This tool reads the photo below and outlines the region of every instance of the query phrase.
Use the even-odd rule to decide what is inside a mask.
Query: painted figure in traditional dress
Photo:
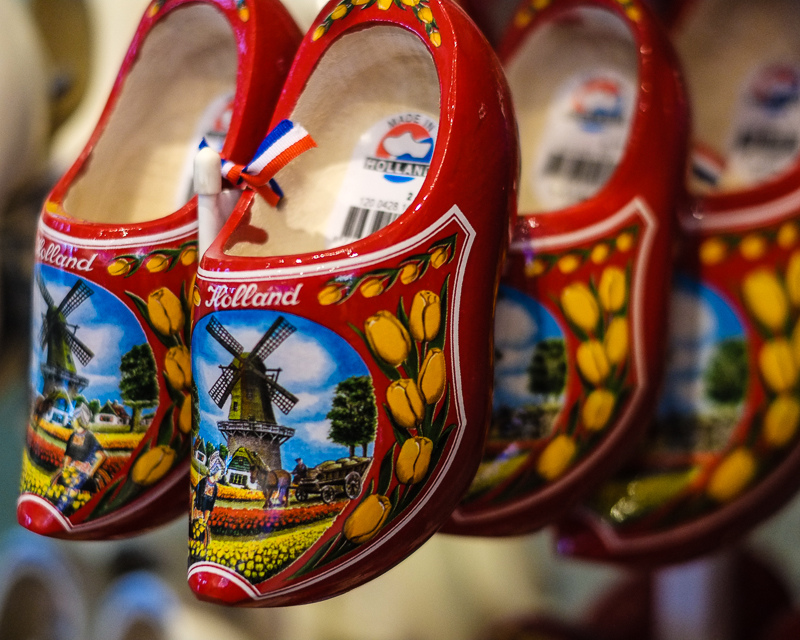
[[[56,502],[56,507],[63,512],[70,506],[81,490],[96,490],[95,474],[106,459],[106,455],[94,434],[88,430],[88,424],[91,419],[91,412],[85,404],[81,404],[74,411],[72,421],[73,431],[68,440],[61,470],[52,480],[51,485],[61,482],[65,489]]]
[[[211,455],[208,462],[209,475],[203,478],[199,481],[195,491],[194,508],[201,513],[205,524],[205,529],[203,538],[205,547],[207,547],[209,542],[209,521],[211,513],[214,507],[218,491],[218,482],[224,472],[224,465],[218,451],[214,451]]]

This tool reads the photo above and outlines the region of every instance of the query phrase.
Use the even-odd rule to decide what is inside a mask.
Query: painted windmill
[[[87,386],[89,380],[78,375],[73,355],[85,367],[94,356],[93,352],[75,336],[79,326],[67,323],[67,317],[95,292],[79,279],[66,295],[57,307],[40,274],[37,279],[38,287],[47,307],[39,337],[41,347],[47,350],[46,362],[41,365],[44,381],[43,395],[47,397],[54,391],[65,390],[71,399]]]
[[[234,358],[228,366],[220,366],[222,373],[208,393],[220,409],[231,398],[228,420],[218,422],[218,427],[228,440],[228,447],[232,452],[243,446],[258,453],[273,470],[282,468],[281,463],[280,446],[294,435],[294,429],[278,425],[273,408],[273,404],[285,414],[289,413],[299,400],[277,382],[281,369],[267,367],[265,361],[296,329],[281,315],[264,334],[250,352],[245,352],[243,347],[214,316],[207,325],[207,330]]]

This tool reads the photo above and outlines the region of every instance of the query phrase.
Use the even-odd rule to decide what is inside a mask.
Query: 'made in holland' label
[[[365,158],[364,169],[390,175],[414,177],[426,177],[429,168],[428,164],[380,159],[372,157]]]

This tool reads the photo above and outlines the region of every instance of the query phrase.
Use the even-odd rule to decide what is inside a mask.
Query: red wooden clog
[[[496,349],[494,415],[483,462],[469,491],[444,531],[472,535],[509,535],[530,532],[552,521],[613,471],[638,441],[653,405],[662,370],[667,298],[662,294],[669,282],[672,214],[684,166],[688,112],[670,46],[649,11],[638,2],[564,0],[522,3],[500,50],[514,98],[522,143],[521,212],[500,289],[495,333]]]
[[[276,606],[325,599],[364,583],[401,561],[436,531],[467,488],[479,461],[490,411],[493,307],[514,204],[518,153],[509,95],[501,68],[485,40],[461,10],[447,0],[343,2],[330,2],[304,39],[273,119],[273,126],[286,117],[304,126],[319,146],[296,159],[276,176],[286,198],[276,210],[252,192],[245,193],[224,229],[206,253],[199,268],[192,349],[200,419],[192,472],[194,494],[189,583],[200,599],[246,606]]]
[[[682,561],[735,540],[784,505],[800,485],[800,350],[800,93],[800,66],[795,55],[797,8],[791,3],[770,4],[769,9],[749,3],[708,1],[684,3],[682,21],[675,29],[675,40],[685,60],[697,123],[692,182],[695,199],[679,216],[683,241],[672,299],[671,357],[660,405],[647,442],[628,468],[608,483],[559,529],[559,547],[564,553],[647,564]]]
[[[197,264],[197,213],[185,175],[203,134],[216,139],[230,157],[250,157],[267,129],[260,119],[273,108],[301,35],[278,0],[155,0],[141,22],[100,121],[84,151],[48,197],[41,216],[36,247],[31,381],[33,397],[18,505],[18,522],[37,533],[70,538],[103,538],[140,532],[172,519],[187,509],[185,488],[192,421],[190,356],[191,288]]]

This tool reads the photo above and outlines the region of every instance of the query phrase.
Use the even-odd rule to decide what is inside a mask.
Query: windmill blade
[[[37,282],[40,292],[48,307],[50,308],[55,306],[54,302],[47,289],[43,279],[40,272],[37,278]]]
[[[51,325],[46,314],[43,314],[43,321],[39,336],[40,345],[43,349],[45,347],[47,336],[50,330]]]
[[[287,321],[283,316],[279,316],[266,333],[262,337],[253,349],[248,359],[249,360],[256,357],[263,361],[272,353],[291,335],[296,331],[296,328]]]
[[[234,386],[242,374],[242,367],[236,368],[229,366],[227,367],[220,367],[222,371],[221,375],[209,391],[210,396],[217,406],[221,409],[231,392]]]
[[[242,345],[233,337],[217,319],[216,317],[212,317],[206,328],[209,333],[230,353],[236,357],[240,356],[244,350]]]
[[[65,318],[95,292],[82,280],[78,280],[64,298],[58,308],[58,310]]]
[[[71,350],[75,355],[83,366],[86,366],[94,356],[93,352],[70,332],[64,328],[62,329],[65,339]]]
[[[288,414],[293,408],[299,400],[296,396],[287,390],[268,376],[256,370],[252,369],[251,370],[266,381],[270,388],[270,399],[284,414]]]

